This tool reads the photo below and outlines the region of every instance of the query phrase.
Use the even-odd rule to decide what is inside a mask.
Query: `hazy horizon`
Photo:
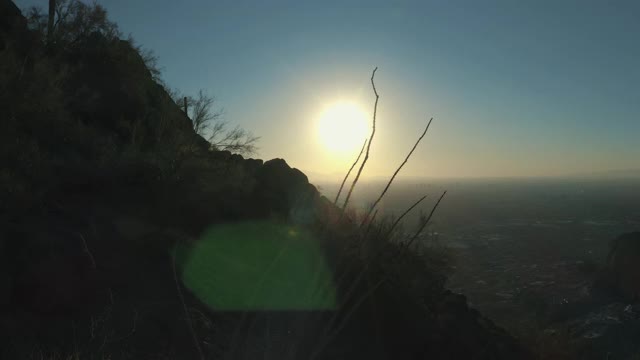
[[[545,175],[517,175],[509,176],[505,175],[469,176],[440,176],[436,175],[432,176],[408,176],[400,174],[396,177],[395,182],[402,182],[445,181],[451,180],[455,181],[462,180],[476,181],[491,180],[534,180],[538,179],[543,180],[601,180],[605,181],[610,180],[640,180],[640,167],[633,169],[616,169],[582,173],[553,174]],[[311,183],[341,183],[346,173],[338,173],[326,174],[314,172],[305,172]],[[367,182],[386,182],[391,178],[392,172],[386,175],[372,176],[365,176],[361,177],[362,181]],[[346,182],[349,184],[353,181],[353,173]]]

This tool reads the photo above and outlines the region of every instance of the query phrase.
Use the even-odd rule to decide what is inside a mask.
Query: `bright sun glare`
[[[319,137],[321,141],[327,149],[337,152],[347,152],[356,151],[361,146],[369,131],[369,122],[366,114],[360,107],[353,103],[349,102],[341,102],[329,106],[321,115],[319,121]]]

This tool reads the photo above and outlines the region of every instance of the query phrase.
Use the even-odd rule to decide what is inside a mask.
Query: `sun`
[[[361,146],[369,131],[369,122],[366,114],[357,104],[350,102],[339,102],[327,107],[320,115],[318,125],[318,135],[321,142],[328,150],[336,152],[345,153],[355,151]]]

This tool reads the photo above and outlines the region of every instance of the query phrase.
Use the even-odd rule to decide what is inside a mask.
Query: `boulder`
[[[244,164],[246,172],[251,175],[255,174],[260,168],[263,164],[263,160],[259,159],[251,159],[251,158],[245,160]]]
[[[296,168],[292,168],[282,159],[273,159],[264,163],[262,167],[257,171],[256,176],[257,184],[255,192],[255,197],[260,200],[259,203],[268,205],[271,212],[278,215],[284,216],[297,223],[308,223],[313,221],[317,215],[319,194],[316,188],[310,184],[306,175]]]

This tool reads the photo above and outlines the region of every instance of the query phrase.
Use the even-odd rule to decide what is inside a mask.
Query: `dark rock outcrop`
[[[256,173],[257,184],[255,194],[260,203],[270,204],[270,210],[295,222],[308,224],[316,220],[320,196],[316,188],[310,184],[306,175],[297,169],[289,167],[287,163],[282,159],[274,159],[266,162],[260,167]]]

